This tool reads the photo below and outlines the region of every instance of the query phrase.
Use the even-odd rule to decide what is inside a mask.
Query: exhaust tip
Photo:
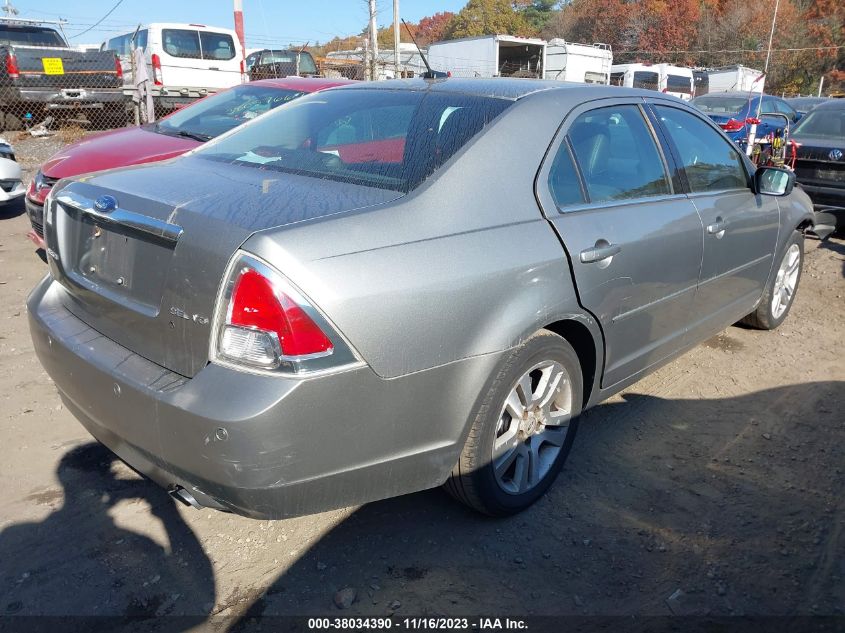
[[[185,505],[198,509],[204,508],[195,498],[191,493],[181,486],[177,485],[173,485],[168,490],[168,494],[175,499]]]

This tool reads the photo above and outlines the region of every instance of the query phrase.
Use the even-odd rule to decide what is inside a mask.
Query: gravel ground
[[[845,364],[842,359],[845,324],[845,240],[807,241],[804,274],[793,311],[781,329],[768,333],[732,327],[584,416],[569,463],[548,497],[521,516],[495,521],[468,512],[438,490],[312,516],[269,522],[176,506],[162,490],[140,479],[93,441],[63,407],[32,349],[26,323],[25,296],[46,270],[24,237],[29,226],[21,204],[0,214],[0,473],[0,614],[193,615],[199,623],[212,614],[243,616],[276,614],[381,615],[486,614],[671,615],[845,615]],[[29,172],[62,144],[55,138],[15,140],[20,159]]]

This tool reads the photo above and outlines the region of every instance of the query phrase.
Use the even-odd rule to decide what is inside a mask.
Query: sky
[[[84,33],[116,4],[115,0],[10,0],[19,12],[19,17],[48,20],[67,19],[69,23],[63,28],[71,44],[98,44],[109,37],[134,30],[138,23],[163,22],[197,23],[213,26],[233,28],[233,0],[125,0],[98,26]],[[247,47],[325,42],[337,35],[344,36],[358,33],[368,24],[367,0],[243,0],[246,41]],[[458,11],[467,0],[400,0],[400,16],[410,22],[440,11]],[[377,0],[379,27],[392,24],[392,0]]]

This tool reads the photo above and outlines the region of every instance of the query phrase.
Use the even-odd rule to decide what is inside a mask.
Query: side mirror
[[[793,172],[787,169],[772,167],[761,167],[756,170],[753,177],[754,187],[754,192],[758,194],[776,196],[784,196],[789,194],[793,190],[795,182],[795,176]]]

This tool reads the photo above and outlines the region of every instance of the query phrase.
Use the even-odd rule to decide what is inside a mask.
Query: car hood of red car
[[[64,178],[107,169],[159,161],[178,156],[200,145],[196,140],[158,133],[151,130],[149,126],[141,126],[110,131],[90,136],[61,150],[42,165],[41,170],[44,175],[51,178]]]

